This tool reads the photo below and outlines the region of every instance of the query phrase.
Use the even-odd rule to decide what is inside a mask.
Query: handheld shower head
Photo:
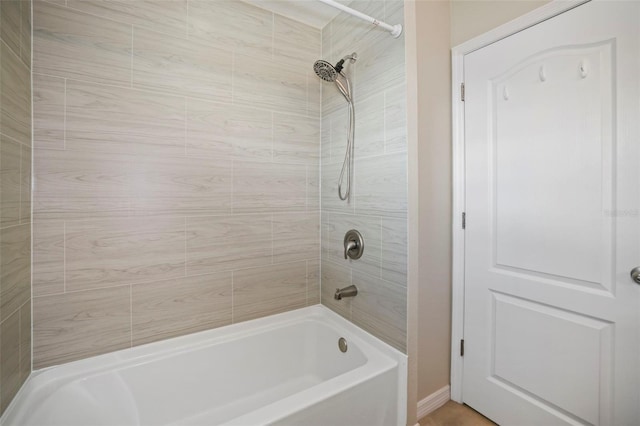
[[[351,63],[354,63],[357,59],[357,55],[355,52],[344,57],[334,66],[328,62],[323,60],[319,60],[315,62],[313,68],[318,77],[327,82],[335,82],[338,89],[350,104],[352,101],[352,92],[351,85],[348,78],[342,71],[344,69],[344,65],[347,60]]]
[[[334,66],[330,63],[324,60],[319,60],[315,62],[313,68],[318,77],[325,81],[330,82],[335,82],[339,75],[342,75],[342,71],[344,68],[344,64],[347,59],[350,63],[354,63],[357,59],[357,55],[355,52],[349,55],[348,55],[343,58]]]
[[[319,60],[314,63],[314,70],[318,77],[325,81],[330,82],[335,82],[338,75],[338,71],[328,62],[323,60]]]
[[[342,72],[346,61],[349,63],[355,63],[357,59],[357,55],[355,52],[344,57],[334,66],[328,62],[323,60],[319,60],[315,62],[313,67],[315,72],[322,80],[335,83],[337,88],[346,100],[348,104],[349,118],[349,127],[347,135],[347,145],[345,157],[338,181],[338,195],[341,200],[349,200],[351,189],[351,182],[353,165],[354,143],[355,119],[355,109],[353,101],[352,88],[350,81],[347,75]],[[346,179],[346,188],[343,193],[343,184]]]

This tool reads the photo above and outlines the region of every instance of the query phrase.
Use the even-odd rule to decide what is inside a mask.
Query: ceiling
[[[341,12],[340,11],[317,0],[243,0],[246,2],[262,8],[317,28],[322,28]],[[346,5],[352,2],[350,0],[336,0],[339,2]]]

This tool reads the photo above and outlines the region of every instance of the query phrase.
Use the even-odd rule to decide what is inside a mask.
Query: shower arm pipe
[[[402,33],[403,28],[401,24],[391,25],[386,23],[378,20],[361,12],[346,6],[333,0],[317,0],[332,7],[333,7],[343,11],[351,15],[361,19],[386,30],[389,31],[394,38],[398,38]]]

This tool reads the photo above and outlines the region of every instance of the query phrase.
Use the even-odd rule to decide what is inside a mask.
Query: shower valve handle
[[[350,252],[358,247],[358,243],[356,241],[352,240],[346,243],[344,247],[344,258],[347,259],[348,259],[349,255],[349,251]]]
[[[364,249],[364,241],[362,236],[357,230],[353,229],[348,231],[345,235],[343,243],[344,245],[344,258],[346,259],[350,258],[354,260],[358,259],[362,256]]]

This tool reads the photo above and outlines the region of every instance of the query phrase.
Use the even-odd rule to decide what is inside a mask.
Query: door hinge
[[[460,89],[461,97],[461,101],[465,102],[465,83],[461,83],[461,91]]]
[[[460,344],[460,356],[464,356],[464,339],[461,339]]]
[[[462,212],[462,229],[466,229],[466,212]]]

